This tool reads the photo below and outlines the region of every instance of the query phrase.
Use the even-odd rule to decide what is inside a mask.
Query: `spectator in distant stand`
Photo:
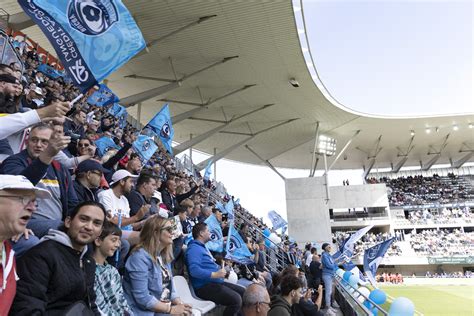
[[[188,245],[185,257],[187,267],[192,285],[197,296],[202,299],[212,301],[219,305],[225,305],[224,316],[237,315],[241,309],[242,303],[242,297],[244,293],[244,289],[237,285],[230,283],[224,282],[227,272],[223,266],[221,267],[215,263],[215,261],[204,244],[210,240],[210,233],[206,223],[198,223],[193,228],[193,239]]]
[[[19,277],[17,293],[11,311],[12,315],[64,315],[74,305],[79,303],[88,308],[96,315],[100,315],[95,304],[94,278],[95,274],[95,262],[87,253],[87,245],[94,241],[100,234],[105,220],[105,211],[101,204],[88,201],[80,204],[67,216],[61,230],[50,230],[49,234],[44,237],[42,242],[27,252],[23,257],[19,259],[17,264]]]
[[[36,188],[24,176],[0,175],[0,251],[3,255],[0,261],[0,280],[3,280],[0,290],[0,311],[6,315],[8,314],[16,292],[16,266],[14,252],[8,239],[25,233],[27,223],[32,214],[36,209],[34,200],[38,197],[47,198],[51,197],[48,191]]]
[[[272,297],[270,310],[268,313],[269,316],[289,316],[293,314],[291,308],[293,304],[296,304],[300,301],[302,284],[300,280],[296,276],[292,275],[286,275],[281,281],[281,294],[276,296]]]
[[[244,316],[266,316],[270,308],[270,298],[268,292],[265,287],[257,283],[255,283],[248,286],[245,291],[243,296],[242,311]]]

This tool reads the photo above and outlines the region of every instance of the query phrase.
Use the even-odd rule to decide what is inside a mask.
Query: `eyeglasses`
[[[177,227],[176,225],[172,225],[174,226],[169,226],[161,228],[160,231],[161,232],[166,231],[171,234]]]
[[[85,148],[89,147],[91,145],[89,144],[83,144],[79,143],[77,146],[80,148],[84,147]]]
[[[0,195],[0,197],[4,197],[15,198],[21,201],[23,205],[23,206],[27,206],[29,204],[33,202],[36,206],[36,198],[32,198],[31,196],[26,196],[8,195]]]

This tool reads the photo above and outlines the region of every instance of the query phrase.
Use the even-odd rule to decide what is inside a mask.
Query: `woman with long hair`
[[[151,217],[145,222],[144,226],[139,235],[139,242],[132,251],[125,265],[125,273],[123,283],[126,298],[134,314],[139,315],[191,315],[192,311],[191,306],[183,303],[177,295],[174,287],[171,266],[171,262],[173,259],[172,250],[173,244],[172,233],[175,228],[174,222],[168,219],[157,217]]]

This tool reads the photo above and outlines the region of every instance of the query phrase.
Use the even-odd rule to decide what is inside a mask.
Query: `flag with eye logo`
[[[139,135],[136,140],[132,145],[133,150],[138,154],[143,165],[145,165],[148,161],[151,158],[158,148],[158,147],[153,140],[153,139],[148,136],[144,135]]]
[[[94,141],[95,145],[97,148],[99,156],[101,157],[111,149],[120,149],[120,146],[116,145],[112,138],[105,136],[104,136]]]
[[[119,100],[118,96],[113,93],[113,91],[104,84],[100,84],[99,86],[98,84],[99,89],[95,91],[87,98],[87,102],[92,105],[100,107],[108,105],[113,103]],[[113,115],[115,114],[112,114],[110,108],[108,112],[108,113]],[[115,107],[111,107],[115,109],[117,108]]]
[[[130,13],[120,0],[95,0],[91,1],[79,0],[18,0],[19,4],[27,15],[39,26],[54,48],[65,69],[76,86],[84,93],[124,64],[146,46],[145,41],[141,32]]]
[[[227,238],[226,249],[226,254],[225,258],[241,264],[250,264],[254,261],[251,259],[252,255],[247,246],[238,232],[233,225],[229,225],[229,233]]]
[[[159,137],[162,143],[165,147],[169,153],[173,154],[172,147],[172,142],[174,134],[174,128],[173,130],[168,104],[165,104],[162,108],[144,128],[150,129],[157,137]]]
[[[206,243],[206,247],[208,250],[221,253],[224,249],[223,248],[224,246],[223,235],[222,231],[221,226],[214,214],[211,214],[205,221],[208,227],[209,233],[210,231],[210,240]]]

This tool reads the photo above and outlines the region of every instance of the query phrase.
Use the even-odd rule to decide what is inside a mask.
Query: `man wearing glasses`
[[[47,199],[51,197],[48,191],[34,187],[29,180],[22,176],[0,175],[0,279],[2,281],[0,292],[0,311],[8,313],[14,297],[16,293],[16,267],[14,253],[8,240],[17,235],[22,234],[26,231],[26,226],[32,214],[36,209],[35,201],[37,197]]]
[[[51,193],[52,199],[38,199],[38,210],[32,217],[27,227],[32,229],[36,236],[41,237],[45,235],[51,228],[57,229],[62,223],[67,214],[68,210],[73,209],[78,202],[71,177],[67,169],[54,159],[58,152],[66,147],[70,141],[70,137],[67,136],[54,134],[51,126],[43,123],[40,123],[32,127],[27,144],[26,149],[17,154],[11,156],[4,161],[0,169],[1,174],[23,175],[36,186],[47,190]],[[15,245],[15,252],[19,252]]]
[[[266,288],[260,284],[254,283],[247,287],[243,296],[243,301],[242,311],[244,316],[266,316],[270,308],[270,298],[268,292]]]

